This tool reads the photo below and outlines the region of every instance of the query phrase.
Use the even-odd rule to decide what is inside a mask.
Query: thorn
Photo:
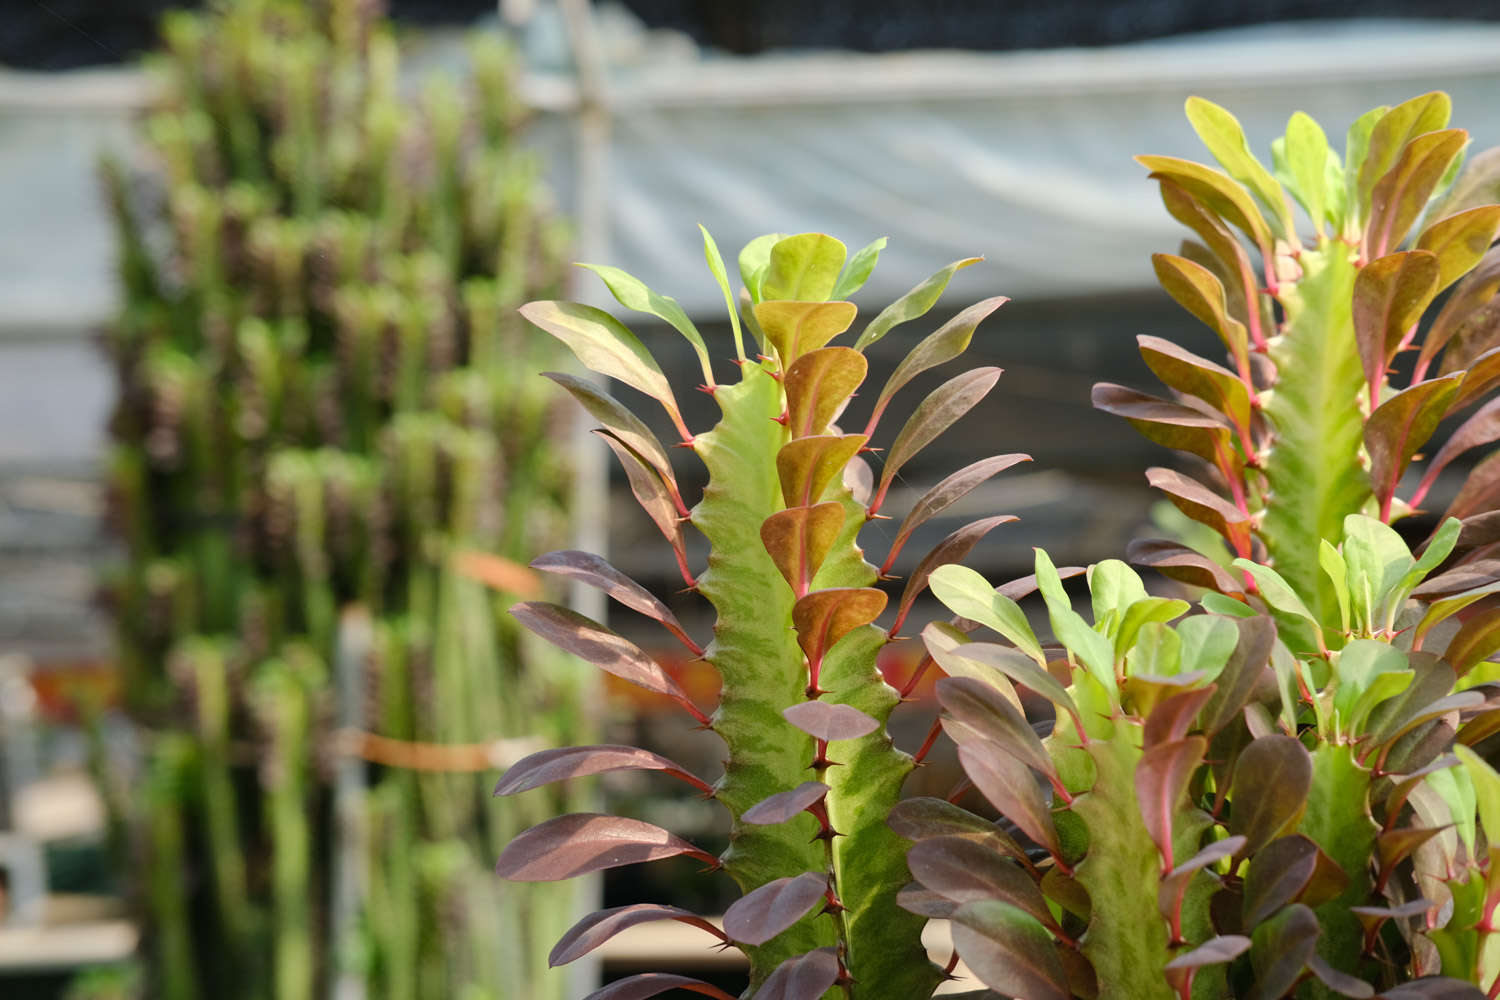
[[[703,392],[711,396],[716,393],[718,386],[714,385],[701,384],[696,387],[698,391]]]
[[[819,911],[817,915],[833,915],[839,913],[845,912],[846,908],[841,904],[836,901],[825,902],[825,906]]]
[[[696,438],[694,437],[674,443],[673,447],[691,449],[695,447],[696,443]]]
[[[826,689],[822,689],[814,684],[810,683],[805,689],[805,696],[808,701],[816,701],[823,693],[827,693]]]
[[[885,450],[883,448],[864,446],[863,445],[856,454],[875,453]]]
[[[877,579],[882,582],[894,582],[903,578],[899,575],[886,573],[882,573],[878,575]],[[872,517],[877,518],[882,515],[875,515]]]
[[[785,426],[787,426],[789,422],[789,415],[787,412],[783,411],[780,415],[770,418],[773,421]]]
[[[844,836],[841,833],[831,828],[824,828],[817,833],[810,839],[809,843],[821,841],[831,841],[834,837]]]

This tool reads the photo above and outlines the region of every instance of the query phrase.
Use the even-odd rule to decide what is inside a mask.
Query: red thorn
[[[789,422],[789,414],[784,411],[780,415],[770,418],[773,421],[785,426],[787,426]]]
[[[673,447],[689,449],[694,448],[696,444],[696,437],[690,438],[674,443]]]
[[[712,396],[716,393],[718,386],[714,385],[701,384],[696,387],[698,391],[703,392]]]

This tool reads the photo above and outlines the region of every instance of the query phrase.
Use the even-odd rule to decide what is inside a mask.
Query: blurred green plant
[[[534,158],[518,144],[526,116],[513,88],[513,57],[497,39],[475,39],[467,82],[431,79],[414,99],[404,96],[394,35],[365,0],[237,0],[164,20],[165,53],[151,63],[162,97],[147,121],[151,171],[105,163],[105,183],[117,222],[124,307],[107,340],[121,388],[109,468],[114,518],[127,560],[109,588],[118,618],[123,701],[145,736],[142,794],[122,794],[122,774],[105,774],[147,914],[148,996],[304,1000],[347,978],[380,998],[560,998],[558,981],[538,978],[547,945],[578,907],[568,889],[497,886],[487,863],[516,831],[571,801],[536,796],[493,809],[485,775],[516,747],[575,740],[586,730],[581,683],[567,659],[525,641],[472,570],[503,569],[542,539],[566,539],[568,420],[531,375],[557,355],[514,314],[515,306],[558,285],[563,231],[549,213]],[[508,598],[533,595],[534,575],[501,572]]]

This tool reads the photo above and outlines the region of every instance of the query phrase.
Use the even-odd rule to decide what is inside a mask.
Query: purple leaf
[[[925,588],[931,573],[940,566],[961,561],[988,532],[999,525],[1019,520],[1014,515],[997,515],[969,523],[953,532],[935,546],[921,561],[906,583],[901,596],[896,619],[892,626],[892,632],[897,631],[908,615],[913,604]]]
[[[793,438],[828,434],[829,426],[864,380],[869,365],[863,354],[848,347],[830,347],[813,351],[798,358],[787,371],[783,384],[788,404],[788,428]]]
[[[965,772],[984,797],[1030,839],[1044,847],[1056,858],[1061,859],[1062,850],[1050,811],[1031,770],[997,745],[961,745],[957,751]]]
[[[712,794],[712,787],[664,756],[635,747],[619,745],[586,746],[554,748],[533,753],[514,764],[500,780],[493,795],[512,795],[561,780],[619,770],[658,770],[682,780],[708,795]]]
[[[779,878],[763,885],[742,897],[730,906],[724,916],[724,932],[732,940],[754,946],[762,945],[795,924],[823,899],[827,888],[826,875],[809,872],[793,877]]]
[[[1152,568],[1172,579],[1232,596],[1243,594],[1243,585],[1234,579],[1225,568],[1207,557],[1178,542],[1161,539],[1134,540],[1127,546],[1126,557],[1131,563]]]
[[[993,823],[944,800],[930,797],[918,797],[899,801],[891,811],[887,823],[901,837],[916,842],[935,837],[965,837],[983,845],[988,850],[997,851],[1019,860],[1026,858],[1023,849],[1006,833]]]
[[[617,677],[635,684],[649,691],[667,696],[687,708],[703,723],[709,721],[692,703],[685,692],[661,665],[634,644],[589,618],[561,606],[543,602],[523,602],[511,607],[510,612],[523,626],[565,651],[573,654]]]
[[[919,499],[903,521],[881,569],[881,573],[888,573],[912,532],[995,475],[1020,462],[1031,461],[1030,456],[1021,454],[1007,454],[975,462],[942,480]]]
[[[1241,935],[1222,935],[1210,939],[1192,950],[1177,956],[1164,965],[1167,970],[1196,968],[1229,962],[1250,948],[1251,942],[1249,938]]]
[[[935,687],[938,700],[949,715],[971,729],[980,739],[997,744],[1021,761],[1046,776],[1057,788],[1061,788],[1062,781],[1051,758],[1032,726],[997,689],[980,681],[965,677],[948,677],[938,681]]]
[[[1145,751],[1137,763],[1134,774],[1134,783],[1139,809],[1145,826],[1163,859],[1163,871],[1170,871],[1174,866],[1173,850],[1174,818],[1195,770],[1202,762],[1208,742],[1200,735],[1158,744]]]
[[[618,933],[639,924],[661,920],[673,920],[705,930],[721,941],[727,940],[724,934],[709,921],[689,911],[676,907],[656,904],[640,903],[598,911],[583,918],[562,936],[551,951],[548,961],[549,967],[556,967],[573,962],[601,945]]]
[[[846,516],[844,506],[835,500],[810,506],[790,507],[769,516],[762,522],[760,533],[763,545],[795,594],[804,595],[843,528]]]
[[[1482,559],[1460,565],[1426,580],[1412,591],[1412,596],[1429,603],[1441,598],[1455,595],[1500,581],[1500,559]]]
[[[957,357],[968,348],[977,325],[1010,299],[1004,296],[996,296],[971,305],[917,344],[898,365],[881,391],[873,409],[866,432],[871,433],[890,401],[896,393],[918,375]]]
[[[661,828],[639,820],[598,814],[579,813],[567,815],[548,820],[518,835],[503,851],[496,867],[498,876],[515,881],[554,881],[620,866],[682,855],[690,856],[717,868],[719,862],[715,857]]]
[[[577,580],[602,591],[623,605],[657,621],[688,646],[701,654],[702,650],[685,632],[677,618],[669,608],[641,585],[628,577],[598,555],[576,550],[564,550],[546,554],[532,561],[530,565],[539,570]]]
[[[1464,377],[1460,372],[1447,376],[1418,383],[1389,397],[1376,408],[1365,424],[1364,440],[1371,459],[1370,476],[1374,492],[1383,512],[1387,512],[1401,477],[1416,452],[1426,443],[1449,410]]]
[[[1378,385],[1406,333],[1419,319],[1436,294],[1439,269],[1436,255],[1425,251],[1405,251],[1373,260],[1358,272],[1355,282],[1353,300],[1353,320],[1366,382],[1370,386]]]
[[[589,382],[571,375],[546,371],[544,375],[568,391],[593,418],[599,421],[609,433],[646,462],[672,491],[676,490],[674,473],[666,450],[648,426],[616,400],[602,392]]]
[[[828,486],[837,477],[841,478],[842,471],[866,443],[865,435],[820,435],[792,439],[777,452],[776,465],[786,507],[809,506],[820,500]]]
[[[938,387],[919,404],[900,431],[887,454],[878,489],[871,508],[878,511],[893,480],[903,465],[983,399],[999,380],[1002,369],[984,366],[959,375]]]
[[[957,908],[958,903],[930,889],[912,882],[899,890],[896,897],[896,905],[901,908],[917,915],[935,919],[948,919]]]
[[[1154,707],[1145,722],[1143,736],[1143,747],[1148,750],[1158,744],[1182,740],[1186,735],[1199,711],[1215,692],[1217,685],[1210,684],[1200,688],[1195,688],[1168,696]]]
[[[851,739],[866,735],[879,728],[878,721],[853,706],[819,701],[807,701],[785,708],[781,714],[796,728],[818,739],[833,741]]]
[[[922,885],[959,904],[995,899],[1010,903],[1045,926],[1053,926],[1054,922],[1045,899],[1033,878],[1013,861],[994,852],[981,844],[963,837],[937,837],[918,842],[908,851],[907,860],[912,874]]]
[[[840,970],[838,959],[834,948],[826,947],[786,960],[771,973],[755,994],[756,1000],[817,1000],[837,982]]]
[[[955,949],[977,978],[1001,994],[1033,1000],[1072,1000],[1066,973],[1056,954],[1050,934],[1037,920],[1012,905],[997,899],[963,904],[952,915],[952,933]]]
[[[790,790],[774,794],[753,805],[742,814],[741,821],[753,825],[772,825],[782,823],[803,812],[826,797],[829,787],[820,781],[808,781]]]
[[[1293,737],[1276,734],[1252,740],[1241,753],[1235,766],[1230,795],[1235,807],[1231,814],[1229,828],[1231,833],[1245,835],[1247,842],[1242,854],[1249,856],[1280,835],[1286,827],[1302,814],[1312,782],[1312,760],[1306,749]]]
[[[1231,461],[1237,469],[1239,459],[1232,456],[1230,428],[1221,420],[1184,405],[1171,402],[1111,383],[1098,383],[1093,388],[1092,401],[1095,408],[1126,419],[1147,439],[1172,449],[1188,452],[1216,465]]]
[[[607,431],[595,430],[596,434],[606,443],[615,454],[627,476],[630,488],[637,501],[672,547],[678,563],[685,577],[692,578],[687,569],[685,547],[679,511],[671,492],[656,472],[634,451]]]
[[[731,996],[713,985],[689,977],[663,973],[641,973],[609,984],[587,995],[583,1000],[645,1000],[674,989],[682,989],[712,997],[716,1000],[736,1000]]]

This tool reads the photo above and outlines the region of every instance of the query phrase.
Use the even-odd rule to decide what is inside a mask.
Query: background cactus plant
[[[532,158],[516,144],[524,116],[511,84],[511,58],[497,40],[476,39],[468,82],[430,81],[414,102],[399,93],[396,42],[370,3],[244,0],[165,20],[161,104],[146,123],[157,174],[141,176],[109,163],[104,174],[118,222],[125,307],[108,340],[121,388],[111,459],[113,509],[127,561],[109,589],[118,613],[124,703],[144,734],[146,797],[112,796],[134,827],[148,932],[149,996],[311,998],[337,982],[385,998],[562,996],[566,983],[539,977],[546,945],[578,906],[571,890],[495,886],[488,862],[516,830],[568,802],[565,796],[492,807],[483,775],[516,746],[578,738],[586,721],[567,660],[524,641],[471,571],[505,567],[480,555],[517,558],[540,538],[566,539],[567,417],[526,375],[556,353],[514,315],[514,306],[557,284],[562,230],[548,215]],[[535,585],[524,573],[501,574],[512,599]]]
[[[896,893],[906,878],[903,841],[884,822],[915,759],[894,747],[884,725],[902,695],[876,671],[876,653],[899,632],[934,567],[960,559],[1006,516],[983,518],[942,540],[907,580],[888,629],[877,625],[888,599],[877,586],[913,529],[1025,455],[1005,455],[977,462],[945,479],[914,505],[881,569],[866,561],[857,541],[906,461],[981,399],[997,381],[999,369],[983,368],[957,375],[931,392],[892,440],[878,479],[863,460],[892,396],[917,375],[955,358],[967,348],[977,324],[1005,300],[993,297],[967,309],[918,343],[889,377],[857,433],[841,429],[851,398],[868,376],[863,349],[931,308],[963,260],[943,269],[871,320],[850,346],[827,346],[855,322],[854,294],[874,268],[883,240],[849,257],[843,244],[824,234],[759,237],[740,253],[740,308],[732,312],[737,370],[732,381],[719,382],[703,338],[674,302],[614,268],[594,267],[621,305],[665,319],[693,344],[721,418],[711,431],[694,433],[683,421],[674,391],[640,341],[606,311],[570,303],[532,302],[522,314],[569,346],[584,364],[654,398],[709,476],[701,499],[688,506],[665,447],[636,416],[586,383],[554,375],[603,426],[598,432],[622,462],[636,496],[674,550],[686,585],[706,597],[716,612],[713,640],[704,646],[687,634],[661,602],[594,555],[554,552],[533,565],[590,583],[663,625],[723,680],[718,703],[709,710],[697,704],[644,651],[601,625],[554,605],[527,601],[512,610],[526,627],[607,671],[675,700],[696,722],[724,739],[728,756],[723,775],[712,783],[655,754],[624,746],[566,747],[542,751],[512,767],[496,791],[513,793],[569,777],[625,768],[665,771],[724,804],[732,819],[729,849],[718,858],[658,827],[627,817],[577,813],[550,820],[516,837],[499,859],[499,872],[512,880],[552,880],[632,862],[685,854],[728,872],[745,894],[726,912],[722,931],[680,908],[645,903],[603,911],[581,921],[555,948],[554,962],[572,961],[626,926],[670,918],[703,928],[750,958],[749,995],[793,999],[928,996],[942,975],[920,944],[921,918],[896,907]],[[602,988],[593,997],[647,997],[692,981],[648,973]],[[682,538],[685,524],[699,530],[710,543],[706,569],[693,570]],[[729,303],[736,301],[719,251],[705,231],[705,256]],[[708,983],[688,987],[715,996],[726,996]]]

